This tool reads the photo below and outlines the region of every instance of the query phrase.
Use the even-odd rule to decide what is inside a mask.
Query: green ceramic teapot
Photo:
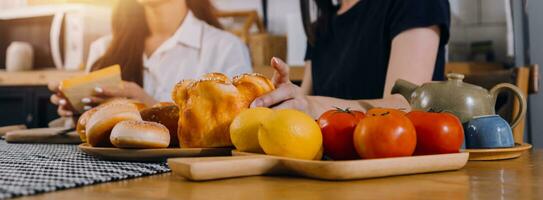
[[[410,103],[412,109],[428,111],[430,110],[442,112],[449,112],[456,115],[462,123],[467,122],[474,117],[488,115],[495,115],[495,105],[498,94],[506,90],[510,90],[519,99],[520,105],[520,110],[511,122],[511,127],[515,127],[525,115],[526,111],[526,101],[525,97],[519,88],[511,84],[505,83],[498,84],[489,91],[481,87],[463,82],[464,75],[460,74],[452,73],[447,75],[448,81],[426,83],[421,86],[416,85],[407,81],[401,79],[397,80],[392,90],[392,94],[400,94],[406,98]]]

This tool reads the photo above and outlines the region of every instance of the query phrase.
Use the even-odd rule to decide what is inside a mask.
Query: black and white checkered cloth
[[[31,195],[41,193],[93,184],[132,178],[162,173],[170,171],[166,163],[146,163],[124,162],[106,161],[97,159],[81,152],[76,145],[46,144],[8,144],[4,141],[0,139],[0,199],[5,199],[20,196]]]

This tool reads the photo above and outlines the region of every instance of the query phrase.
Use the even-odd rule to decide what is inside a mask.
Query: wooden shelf
[[[60,81],[68,78],[85,74],[85,71],[65,71],[53,69],[45,69],[41,70],[28,71],[14,72],[8,72],[4,70],[0,70],[0,86],[29,86],[46,85],[52,81]],[[292,81],[302,81],[304,76],[304,71],[305,71],[303,67],[291,67],[290,76]],[[266,66],[259,67],[254,67],[253,70],[258,73],[260,73],[270,78],[273,76],[274,70],[272,67]]]
[[[45,69],[41,70],[26,71],[16,72],[8,72],[4,70],[0,70],[0,86],[27,86],[46,85],[52,81],[60,81],[71,77],[85,74],[85,71],[63,71],[55,69]]]

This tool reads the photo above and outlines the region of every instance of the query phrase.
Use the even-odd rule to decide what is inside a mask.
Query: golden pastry
[[[186,80],[182,81],[176,85],[172,93],[172,98],[179,108],[178,135],[181,147],[223,147],[232,146],[229,134],[229,128],[230,124],[236,115],[243,110],[248,108],[250,104],[255,98],[273,90],[274,87],[270,80],[263,76],[258,74],[246,74],[238,76],[231,82],[225,75],[218,73],[206,74],[201,80]]]

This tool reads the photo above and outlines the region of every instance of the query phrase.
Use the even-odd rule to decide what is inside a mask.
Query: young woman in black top
[[[306,29],[310,37],[306,55],[306,72],[300,88],[289,81],[289,68],[281,59],[272,58],[272,66],[277,70],[273,80],[278,89],[257,99],[252,103],[252,107],[296,108],[316,117],[334,106],[362,110],[366,110],[372,107],[385,107],[408,108],[408,104],[402,96],[389,94],[395,81],[400,78],[419,84],[443,78],[445,57],[444,49],[449,37],[450,12],[448,0],[342,0],[338,6],[333,5],[333,0],[314,0],[318,8],[318,18],[315,24]],[[304,19],[307,23],[307,5],[309,0],[301,0]]]

